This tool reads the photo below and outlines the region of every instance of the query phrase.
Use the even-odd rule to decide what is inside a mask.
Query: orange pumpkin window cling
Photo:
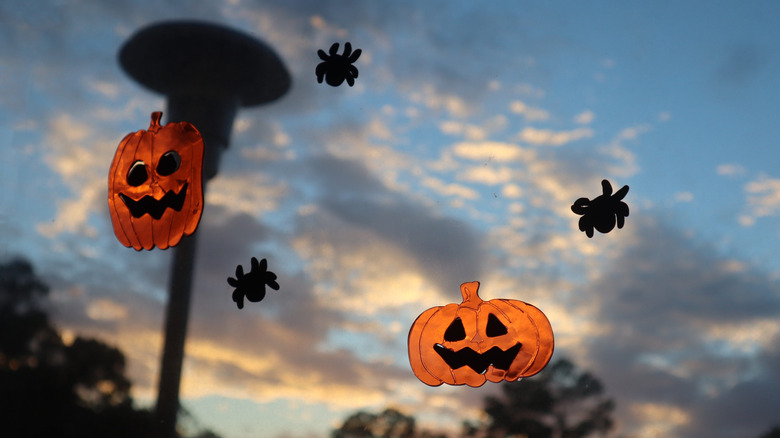
[[[109,171],[108,182],[108,202],[115,235],[122,244],[137,250],[145,249],[149,250],[156,246],[161,249],[177,245],[183,235],[191,235],[197,228],[203,210],[202,173],[204,145],[200,132],[191,124],[186,122],[169,123],[164,126],[159,125],[163,112],[152,112],[149,129],[129,134],[120,142]]]
[[[554,347],[553,331],[548,319],[538,308],[524,302],[510,299],[495,299],[484,302],[478,295],[479,281],[461,284],[462,304],[453,303],[428,309],[419,316],[412,325],[408,339],[408,350],[411,367],[415,375],[424,383],[431,386],[437,386],[442,384],[480,386],[486,382],[512,381],[538,373],[546,366],[552,355]]]

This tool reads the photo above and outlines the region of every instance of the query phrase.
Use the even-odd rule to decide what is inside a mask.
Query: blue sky
[[[185,404],[201,422],[229,438],[257,436],[323,436],[354,410],[401,406],[428,427],[451,427],[478,414],[483,396],[497,392],[497,384],[478,388],[426,387],[413,377],[406,358],[406,335],[416,316],[429,307],[460,301],[459,284],[479,279],[483,298],[513,298],[533,303],[548,315],[556,335],[556,357],[569,357],[601,378],[616,403],[617,434],[635,437],[756,436],[774,423],[780,391],[780,259],[775,250],[780,240],[780,164],[776,161],[780,60],[776,2],[489,2],[268,1],[227,0],[204,3],[51,1],[33,6],[13,1],[0,4],[0,134],[4,165],[0,177],[0,257],[27,256],[52,286],[52,314],[68,336],[79,333],[98,336],[126,351],[136,400],[147,405],[154,397],[170,251],[135,252],[120,245],[113,234],[106,202],[106,173],[123,135],[148,127],[149,113],[165,109],[164,98],[140,87],[121,71],[115,58],[120,45],[142,26],[164,19],[202,19],[240,29],[274,46],[293,76],[291,92],[271,105],[240,110],[217,177],[209,182],[202,222],[183,385]],[[628,183],[631,213],[623,229],[587,239],[569,208],[576,198],[596,196],[605,177],[617,188]],[[267,258],[283,289],[238,312],[225,279],[253,256]],[[317,51],[346,40],[362,50],[355,87],[316,84]]]

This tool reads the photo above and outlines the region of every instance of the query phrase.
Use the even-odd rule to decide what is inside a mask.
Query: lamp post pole
[[[203,190],[205,199],[207,181],[217,174],[220,154],[228,146],[234,119],[239,108],[260,105],[278,99],[288,91],[291,83],[289,74],[276,53],[264,43],[247,35],[222,26],[194,21],[174,21],[154,24],[140,30],[126,41],[119,53],[120,66],[134,79],[149,89],[167,96],[167,122],[188,121],[201,132],[204,141]],[[176,436],[176,419],[179,408],[179,394],[198,232],[183,238],[174,250],[169,280],[169,292],[165,321],[165,336],[160,369],[158,396],[155,412],[157,438],[172,438]]]

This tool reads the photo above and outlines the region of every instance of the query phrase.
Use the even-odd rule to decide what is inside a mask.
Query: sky
[[[415,416],[421,426],[456,431],[463,420],[478,418],[484,396],[498,393],[499,385],[489,383],[479,388],[423,385],[411,372],[406,352],[410,324],[427,308],[460,302],[459,284],[478,280],[482,299],[507,298],[530,302],[547,314],[556,336],[553,360],[566,357],[598,377],[616,403],[615,437],[755,437],[780,421],[780,254],[780,164],[776,159],[780,65],[779,3],[771,1],[652,2],[408,1],[239,0],[110,2],[54,0],[32,3],[12,0],[0,3],[0,259],[25,256],[52,288],[50,312],[67,340],[79,335],[96,336],[126,353],[135,401],[149,407],[155,398],[171,250],[136,251],[121,245],[114,236],[107,204],[107,171],[121,138],[147,126],[152,111],[165,111],[165,97],[143,88],[122,71],[117,60],[118,48],[140,28],[162,20],[195,19],[225,25],[260,39],[276,50],[292,76],[292,89],[275,103],[239,110],[217,176],[209,181],[201,220],[182,387],[183,406],[201,423],[228,438],[264,436],[323,437],[352,412],[395,406]],[[600,195],[602,178],[631,188],[624,200],[631,209],[624,228],[587,238],[570,208],[575,199]],[[282,288],[238,311],[225,278],[253,257],[266,258]],[[362,50],[355,87],[316,83],[317,50],[348,41]]]

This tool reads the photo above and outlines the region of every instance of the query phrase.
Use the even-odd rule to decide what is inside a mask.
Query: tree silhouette
[[[0,414],[15,421],[0,424],[0,435],[8,437],[106,437],[132,437],[148,435],[152,419],[150,412],[133,408],[129,393],[131,385],[125,374],[125,357],[119,350],[96,340],[78,337],[69,345],[65,344],[42,307],[50,289],[35,274],[32,266],[27,260],[17,259],[0,265],[0,394]]]
[[[0,423],[0,436],[11,438],[20,437],[96,438],[100,437],[131,438],[151,436],[154,415],[149,411],[134,408],[130,394],[131,382],[125,375],[125,357],[121,351],[98,340],[78,337],[70,345],[64,342],[44,310],[44,304],[50,288],[36,276],[31,264],[27,260],[17,259],[0,264],[0,417],[13,420]]]
[[[377,414],[364,411],[359,411],[349,416],[340,427],[331,432],[331,438],[444,438],[446,435],[433,433],[429,431],[417,431],[414,417],[406,415],[393,408],[388,408]]]
[[[774,427],[766,432],[759,437],[761,438],[780,438],[780,426],[774,426]]]
[[[484,426],[465,423],[463,435],[470,436],[504,437],[509,435],[524,436],[528,438],[584,438],[596,433],[606,434],[614,425],[611,416],[615,403],[603,395],[604,389],[600,381],[590,373],[578,370],[573,363],[564,358],[551,364],[538,375],[521,381],[502,384],[502,397],[486,397],[485,402],[485,412],[489,418]]]

